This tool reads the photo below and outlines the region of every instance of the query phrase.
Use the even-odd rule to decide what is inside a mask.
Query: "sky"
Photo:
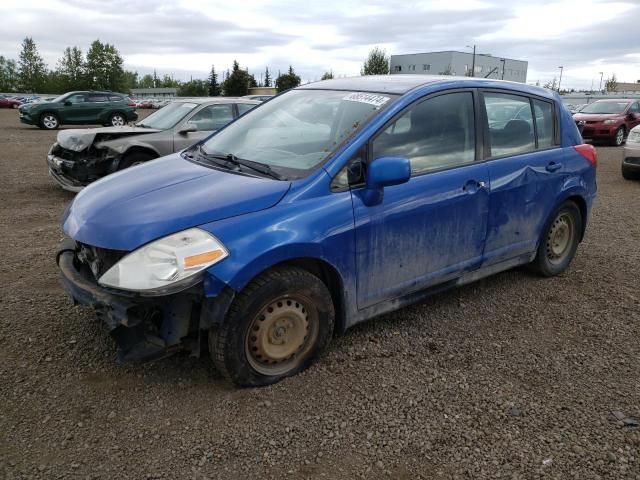
[[[233,0],[2,0],[3,20],[0,32],[0,55],[17,59],[22,39],[31,35],[49,67],[53,68],[67,46],[80,46],[84,52],[95,38],[116,46],[124,58],[126,68],[144,74],[156,70],[160,76],[167,74],[181,80],[206,77],[213,64],[218,72],[230,68],[234,59],[259,79],[266,66],[274,76],[292,66],[304,81],[315,81],[328,69],[338,76],[357,76],[368,53],[375,45],[385,49],[388,55],[445,50],[471,51],[466,45],[477,45],[477,52],[529,61],[527,83],[545,82],[559,76],[559,66],[563,66],[562,87],[579,89],[598,88],[602,71],[605,79],[614,73],[619,81],[640,81],[640,0],[433,0],[417,1],[369,0],[365,3],[349,0]]]

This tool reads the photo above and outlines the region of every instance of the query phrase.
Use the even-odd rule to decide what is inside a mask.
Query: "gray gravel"
[[[621,149],[600,147],[599,197],[587,235],[570,270],[559,278],[541,279],[521,270],[507,272],[362,325],[335,340],[326,356],[309,371],[268,388],[237,390],[222,380],[208,360],[179,355],[149,365],[117,366],[113,345],[88,309],[72,306],[57,284],[53,254],[60,235],[58,217],[72,196],[59,190],[47,176],[44,156],[55,134],[17,124],[16,111],[0,111],[0,164],[1,168],[0,239],[3,257],[0,284],[0,478],[164,479],[185,478],[373,478],[640,479],[640,367],[640,293],[638,275],[640,260],[640,185],[620,178]]]

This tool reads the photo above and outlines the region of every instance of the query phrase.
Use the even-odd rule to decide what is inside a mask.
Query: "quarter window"
[[[537,100],[533,100],[536,119],[536,124],[538,139],[538,148],[543,149],[555,146],[554,131],[554,114],[553,105],[548,102]]]
[[[239,115],[241,115],[254,108],[257,105],[251,104],[246,104],[241,103],[237,104]]]
[[[529,98],[499,93],[485,93],[484,98],[489,127],[489,131],[491,147],[491,157],[521,154],[535,149],[533,119]]]
[[[387,156],[394,156],[408,158],[411,164],[412,174],[418,174],[432,170],[473,162],[475,158],[475,130],[473,96],[471,92],[460,92],[441,95],[428,99],[412,107],[392,123],[374,139],[372,146],[372,159]]]
[[[107,95],[99,94],[90,94],[89,97],[89,102],[108,102],[108,97]]]

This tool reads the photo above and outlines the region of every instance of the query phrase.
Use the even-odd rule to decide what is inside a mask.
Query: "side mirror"
[[[408,182],[411,176],[411,169],[409,159],[400,157],[380,157],[371,162],[368,168],[367,173],[366,186],[363,192],[363,202],[368,206],[372,206],[381,203],[383,199],[384,187],[402,184]]]
[[[68,100],[67,99],[64,103],[65,106],[71,106],[72,104],[72,102]]]
[[[189,134],[187,133],[197,132],[198,130],[197,126],[194,123],[190,122],[186,122],[178,131],[179,134],[184,135]]]

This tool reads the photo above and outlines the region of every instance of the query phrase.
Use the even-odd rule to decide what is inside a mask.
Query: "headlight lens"
[[[608,119],[603,121],[604,124],[613,124],[618,123],[618,121],[614,119]]]
[[[196,228],[192,228],[154,241],[128,254],[103,274],[99,280],[100,284],[104,286],[150,294],[159,293],[165,293],[168,287],[188,285],[195,275],[228,256],[228,251],[214,236],[203,230]]]

